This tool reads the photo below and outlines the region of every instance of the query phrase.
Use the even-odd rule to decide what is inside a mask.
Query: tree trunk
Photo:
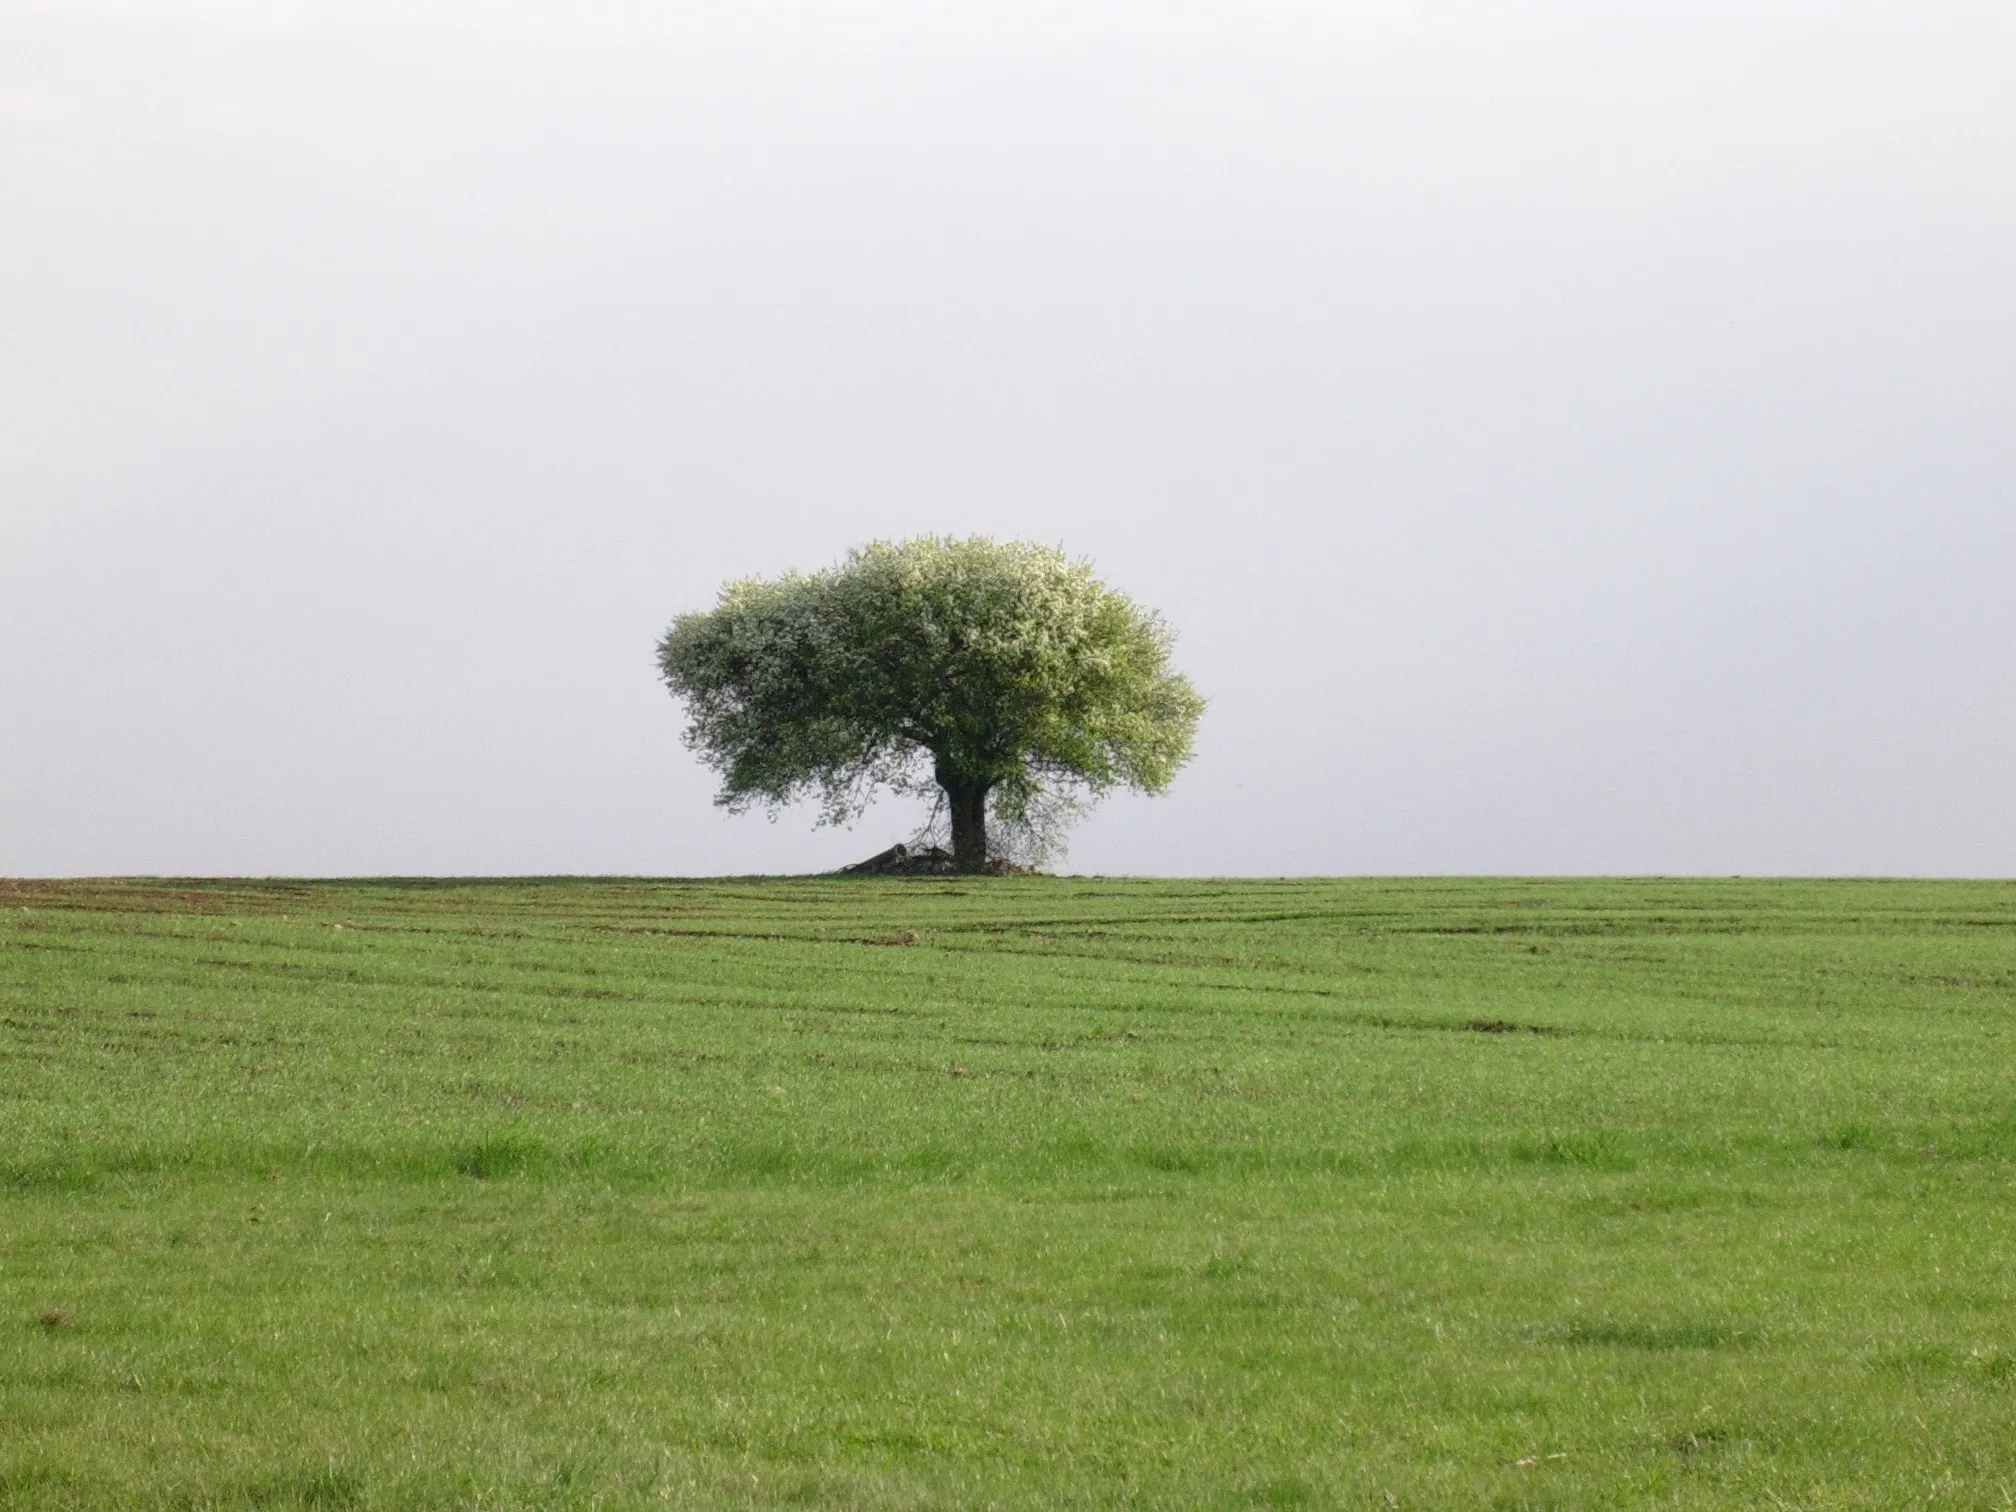
[[[951,824],[954,865],[960,873],[975,873],[984,870],[987,859],[986,802],[990,783],[947,781],[940,779],[947,795]]]

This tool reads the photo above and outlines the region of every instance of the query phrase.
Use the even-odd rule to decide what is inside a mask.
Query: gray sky
[[[1195,762],[1165,799],[1112,801],[1077,832],[1072,868],[1148,872],[2016,872],[2016,8],[1995,4],[1072,4],[394,5],[0,3],[0,873],[715,872],[823,868],[904,834],[910,810],[884,807],[850,833],[718,813],[650,659],[663,625],[731,577],[827,564],[855,542],[938,530],[1059,541],[1177,625],[1180,663],[1211,701]]]

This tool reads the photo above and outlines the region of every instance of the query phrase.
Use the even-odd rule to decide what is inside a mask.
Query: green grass
[[[0,1508],[1216,1507],[2016,1507],[2016,886],[1989,883],[1452,881],[1130,882],[1035,878],[969,881],[0,883]]]

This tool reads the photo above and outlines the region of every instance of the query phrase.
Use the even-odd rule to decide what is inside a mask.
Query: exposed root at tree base
[[[932,876],[982,875],[1031,875],[1034,870],[1000,858],[989,859],[977,872],[962,872],[950,851],[937,847],[913,848],[899,841],[887,850],[856,864],[841,868],[841,875]]]

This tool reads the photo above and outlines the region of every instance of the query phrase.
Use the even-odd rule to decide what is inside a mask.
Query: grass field
[[[1447,881],[1143,882],[1033,878],[972,881],[0,883],[0,1506],[24,1508],[1237,1507],[2016,1507],[2016,886],[1995,883]]]

